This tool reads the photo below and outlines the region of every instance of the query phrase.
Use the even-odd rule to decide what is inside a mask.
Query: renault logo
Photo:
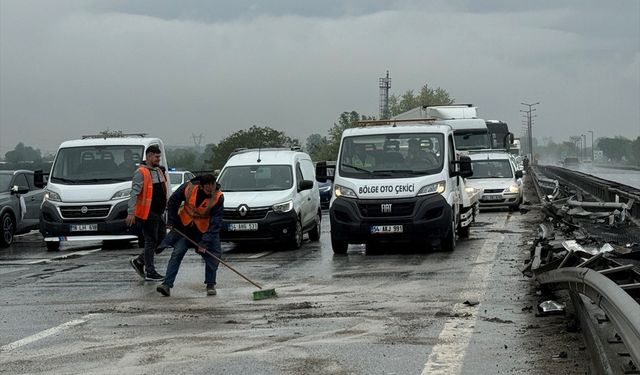
[[[243,204],[239,206],[237,210],[240,216],[243,217],[248,213],[249,209],[249,207],[245,204]]]
[[[88,211],[88,210],[87,206],[82,206],[80,210],[80,211],[82,214],[86,214]]]

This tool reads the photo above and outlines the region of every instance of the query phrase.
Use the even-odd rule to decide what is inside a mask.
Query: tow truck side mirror
[[[517,170],[515,173],[516,180],[517,179],[519,179],[523,177],[523,171],[521,170]]]
[[[316,163],[316,180],[319,182],[326,182],[327,180],[334,181],[334,173],[328,173],[328,169],[331,168],[336,168],[332,166],[328,168],[327,163],[326,161],[321,161]]]
[[[44,174],[42,170],[38,170],[34,171],[34,186],[35,186],[41,189],[42,188],[45,186],[44,178]]]

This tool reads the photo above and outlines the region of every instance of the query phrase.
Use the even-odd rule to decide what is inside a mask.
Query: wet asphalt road
[[[226,260],[260,283],[277,289],[280,297],[259,301],[250,300],[255,288],[221,266],[218,273],[218,296],[206,297],[203,284],[204,262],[192,252],[185,258],[170,298],[161,297],[155,290],[156,283],[142,281],[129,266],[128,260],[139,251],[135,248],[105,250],[96,245],[65,247],[58,253],[47,253],[38,233],[22,236],[12,248],[0,250],[0,373],[36,373],[311,374],[588,374],[588,358],[580,334],[566,332],[567,317],[535,317],[536,304],[545,297],[536,295],[535,287],[517,269],[529,255],[526,242],[532,238],[539,217],[533,210],[526,215],[499,211],[481,213],[468,240],[459,241],[453,254],[391,246],[368,253],[364,246],[352,245],[345,256],[332,255],[327,215],[323,215],[323,231],[320,243],[307,242],[297,251],[280,250],[278,245],[269,243],[245,248],[224,244]],[[158,270],[163,270],[170,256],[167,251],[157,258]],[[565,351],[568,358],[552,358]],[[480,302],[474,306],[464,305],[465,301]]]

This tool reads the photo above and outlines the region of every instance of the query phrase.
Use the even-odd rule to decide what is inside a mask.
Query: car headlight
[[[473,187],[465,187],[465,192],[469,194],[474,194],[478,191],[480,190]]]
[[[418,191],[417,196],[427,195],[432,194],[439,194],[443,193],[446,189],[446,182],[444,181],[440,181],[423,187]]]
[[[328,186],[324,186],[319,188],[319,191],[322,192],[327,192],[331,190],[331,186],[329,184]]]
[[[504,190],[505,193],[518,193],[520,190],[519,186],[514,184],[513,184]]]
[[[283,213],[290,212],[293,208],[293,200],[288,200],[288,201],[281,203],[276,204],[272,206],[274,212]]]
[[[335,185],[334,188],[334,194],[336,197],[357,198],[357,196],[355,192],[351,189],[340,185]]]
[[[44,195],[44,200],[54,201],[59,202],[61,202],[61,198],[59,194],[55,192],[47,190]]]
[[[129,189],[124,189],[117,192],[111,197],[111,200],[127,198],[129,198],[131,193],[131,188],[127,188]]]

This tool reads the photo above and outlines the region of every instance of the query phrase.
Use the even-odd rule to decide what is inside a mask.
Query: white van
[[[321,161],[317,166],[318,179],[334,179],[333,196],[330,204],[331,242],[334,253],[345,254],[349,244],[375,244],[381,242],[408,242],[440,245],[445,251],[451,251],[455,248],[456,232],[463,220],[468,225],[471,221],[472,207],[463,207],[464,188],[461,181],[472,173],[469,157],[463,156],[457,161],[453,129],[447,125],[437,125],[426,121],[412,120],[410,124],[369,126],[348,129],[343,132],[336,169],[333,177],[326,173],[326,168]]]
[[[218,182],[224,195],[224,217],[220,240],[232,242],[270,240],[284,241],[292,248],[299,248],[303,240],[303,234],[308,233],[310,241],[318,241],[321,233],[321,213],[319,192],[313,164],[309,155],[296,149],[246,149],[233,152],[220,172]]]
[[[48,250],[53,251],[58,250],[61,241],[108,240],[134,240],[139,238],[137,232],[125,224],[132,177],[139,163],[144,160],[146,148],[154,144],[158,145],[162,153],[160,165],[166,168],[167,162],[163,142],[158,138],[150,138],[143,134],[122,134],[118,132],[110,135],[83,136],[82,139],[62,142],[58,150],[49,177],[40,215],[40,229]]]

